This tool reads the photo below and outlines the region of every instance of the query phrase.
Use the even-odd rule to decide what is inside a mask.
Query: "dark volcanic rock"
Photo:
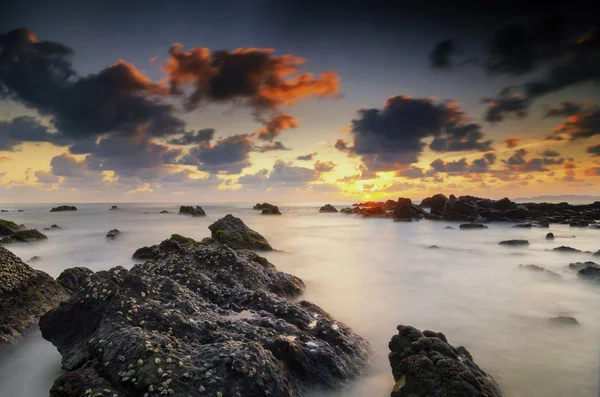
[[[579,326],[579,322],[573,317],[561,316],[557,316],[559,317],[550,318],[549,317],[548,322],[558,325]]]
[[[555,237],[553,233],[551,232],[549,233],[547,233],[545,238],[547,239],[545,240],[554,240]]]
[[[77,208],[74,206],[65,205],[61,206],[55,207],[50,210],[50,212],[58,212],[73,211],[77,211]]]
[[[256,253],[219,244],[208,245],[200,244],[188,249],[171,239],[161,243],[157,260],[134,266],[130,271],[120,267],[90,275],[69,301],[42,317],[40,327],[43,337],[58,347],[66,373],[56,380],[50,392],[50,397],[100,396],[110,388],[110,396],[141,397],[145,395],[204,396],[256,396],[284,397],[299,396],[309,387],[326,388],[342,386],[350,379],[361,374],[367,358],[367,344],[346,326],[336,321],[314,304],[304,301],[296,302],[290,299],[303,289],[301,279],[278,271],[263,258],[258,261]]]
[[[600,250],[596,251],[594,254],[593,252],[593,256],[600,256]]]
[[[445,205],[448,199],[445,195],[441,194],[435,194],[434,196],[428,197],[422,200],[420,206],[424,208],[430,208],[432,214],[443,215]]]
[[[499,242],[499,245],[514,246],[527,246],[530,244],[529,241],[525,240],[520,240],[517,239],[513,240],[507,240]]]
[[[336,208],[329,204],[326,204],[320,208],[319,212],[324,212],[337,213],[338,211]]]
[[[229,214],[209,226],[211,233],[211,238],[216,241],[227,245],[235,249],[268,250],[273,249],[265,238],[255,231],[251,229],[240,219]]]
[[[69,297],[67,292],[54,280],[48,274],[33,269],[12,253],[4,248],[0,247],[0,345],[15,342],[23,331],[36,323],[39,317]]]
[[[121,232],[117,229],[113,229],[108,232],[106,236],[106,239],[113,240],[120,236]]]
[[[158,257],[158,246],[156,245],[149,246],[151,247],[145,246],[140,248],[135,251],[132,257],[132,258],[137,259],[141,259],[145,260],[150,259],[154,259]]]
[[[543,267],[536,265],[531,264],[529,265],[519,265],[519,268],[535,272],[542,273],[548,276],[555,278],[561,278],[563,277],[559,274],[553,271],[547,269]]]
[[[5,236],[9,236],[23,229],[20,226],[15,223],[11,221],[0,219],[0,237]]]
[[[482,224],[476,223],[469,223],[465,224],[461,224],[459,227],[459,228],[464,230],[467,229],[486,229],[489,227],[487,226]]]
[[[71,294],[75,293],[77,291],[83,287],[86,279],[94,273],[90,269],[83,267],[73,267],[65,270],[59,275],[56,281]]]
[[[109,209],[112,210],[118,210],[119,209],[118,206],[114,205]]]
[[[42,240],[47,239],[47,236],[35,229],[28,229],[24,230],[21,230],[7,237],[0,239],[0,244],[9,244],[23,242],[33,242]]]
[[[430,331],[421,331],[411,326],[398,325],[398,334],[393,336],[389,344],[390,353],[389,358],[395,383],[391,397],[502,397],[500,388],[493,378],[476,365],[470,353],[463,347],[454,347],[449,344],[444,334]]]
[[[525,219],[527,218],[529,214],[529,210],[524,206],[520,205],[515,208],[504,211],[503,216],[508,218],[511,219]]]
[[[588,267],[581,269],[577,274],[579,277],[588,280],[596,281],[600,281],[600,268],[589,266]]]
[[[554,248],[553,251],[571,253],[579,253],[583,252],[581,250],[566,246],[560,246]]]
[[[181,206],[179,210],[179,214],[189,214],[193,216],[194,217],[201,216],[205,216],[206,214],[202,207],[198,206]]]

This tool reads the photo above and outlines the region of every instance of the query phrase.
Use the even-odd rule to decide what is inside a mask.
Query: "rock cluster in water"
[[[264,215],[281,215],[281,213],[278,207],[278,206],[267,203],[258,203],[252,208],[255,210],[261,210],[261,214]]]
[[[47,236],[35,229],[28,229],[23,225],[18,225],[11,221],[4,220],[0,219],[0,240],[0,244],[10,244],[22,242],[32,242],[47,239]]]
[[[321,213],[337,213],[338,211],[335,207],[330,204],[326,204],[320,208],[319,211]]]
[[[62,206],[54,207],[49,211],[52,212],[58,212],[73,211],[77,211],[77,209],[75,206],[63,205]]]
[[[67,291],[47,274],[41,271],[35,270],[5,248],[0,247],[0,345],[15,342],[23,331],[37,323],[39,317],[69,297]]]
[[[444,334],[431,331],[421,331],[411,326],[398,325],[398,334],[393,336],[389,344],[389,359],[395,383],[391,397],[498,397],[502,396],[500,388],[493,378],[476,365],[470,353],[463,347],[454,347],[449,344]]]
[[[135,266],[129,271],[119,267],[95,273],[76,271],[61,277],[75,292],[68,301],[43,316],[39,322],[42,335],[56,346],[61,354],[63,367],[67,372],[56,380],[50,392],[51,397],[109,396],[132,397],[169,395],[180,396],[259,396],[282,397],[298,396],[309,387],[325,388],[338,387],[360,374],[367,360],[367,343],[314,304],[290,299],[302,292],[304,285],[299,278],[278,271],[264,258],[249,249],[258,235],[230,215],[211,225],[211,231],[219,237],[196,242],[192,239],[177,235],[155,246],[153,260]],[[244,242],[244,247],[233,247],[230,242]]]
[[[194,217],[201,216],[205,216],[206,214],[202,207],[198,206],[181,206],[179,210],[179,214],[188,214],[193,216]]]

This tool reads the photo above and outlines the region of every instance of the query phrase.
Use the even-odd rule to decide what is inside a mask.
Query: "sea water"
[[[301,277],[307,285],[302,298],[317,304],[369,341],[371,349],[371,362],[364,376],[338,391],[312,391],[309,397],[389,397],[393,381],[387,357],[387,345],[399,323],[443,332],[454,346],[464,345],[473,355],[477,364],[498,381],[507,397],[597,396],[600,348],[600,285],[582,281],[567,266],[572,262],[599,259],[590,255],[550,252],[552,248],[563,245],[594,252],[600,249],[600,230],[551,225],[550,229],[511,228],[511,224],[493,223],[485,230],[460,230],[457,223],[428,221],[407,223],[381,219],[366,219],[339,213],[318,213],[318,205],[280,205],[282,216],[262,216],[250,203],[205,205],[206,218],[177,215],[178,206],[174,204],[117,204],[120,210],[108,211],[112,204],[77,204],[79,211],[50,213],[51,205],[1,205],[2,209],[24,209],[22,213],[0,213],[0,217],[39,230],[56,223],[63,229],[46,231],[49,240],[30,244],[10,245],[9,249],[26,261],[36,255],[42,259],[30,265],[55,277],[68,267],[84,266],[96,271],[119,265],[129,268],[136,262],[130,256],[139,247],[158,243],[175,232],[199,240],[210,235],[208,224],[229,213],[241,218],[252,228],[263,234],[278,251],[264,254],[278,269]],[[54,379],[60,375],[60,356],[52,345],[42,339],[39,329],[32,329],[16,344],[0,349],[0,396],[23,397],[47,396]],[[558,316],[574,316],[581,326],[560,327],[549,323],[547,319]],[[542,266],[563,276],[556,278],[519,268],[520,263]],[[532,244],[525,248],[499,246],[497,242],[508,239],[527,239]],[[117,240],[107,241],[104,235],[115,227],[123,233]],[[553,241],[544,239],[547,232],[553,232],[557,238]]]

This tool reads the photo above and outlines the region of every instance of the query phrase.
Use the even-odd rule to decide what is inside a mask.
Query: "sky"
[[[573,194],[600,195],[600,32],[592,5],[587,2],[546,2],[542,8],[531,2],[406,2],[349,0],[129,1],[24,1],[10,1],[0,16],[0,202],[215,202],[219,201],[334,202],[376,200],[401,197],[420,199],[436,193],[470,194],[494,198]]]

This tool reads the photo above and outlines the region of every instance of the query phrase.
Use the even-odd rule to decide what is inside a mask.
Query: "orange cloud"
[[[590,168],[585,170],[584,173],[587,176],[600,176],[600,167],[593,167],[595,168]]]
[[[7,156],[0,156],[0,162],[3,162],[12,161],[12,158],[11,158]]]
[[[506,138],[504,141],[508,148],[513,148],[519,145],[520,141],[524,140],[522,139],[524,138]]]
[[[280,114],[270,118],[266,123],[263,128],[253,133],[253,135],[258,135],[259,139],[271,141],[285,129],[290,129],[295,128],[299,126],[299,122],[292,115],[288,114]]]
[[[121,88],[127,91],[131,91],[142,92],[148,94],[165,96],[169,94],[169,89],[165,86],[154,82],[140,71],[135,65],[119,59],[115,64],[111,65],[107,70],[107,72],[119,77],[118,81],[122,82],[125,86]]]
[[[149,58],[150,63],[153,63],[158,60],[159,56],[156,56]]]

